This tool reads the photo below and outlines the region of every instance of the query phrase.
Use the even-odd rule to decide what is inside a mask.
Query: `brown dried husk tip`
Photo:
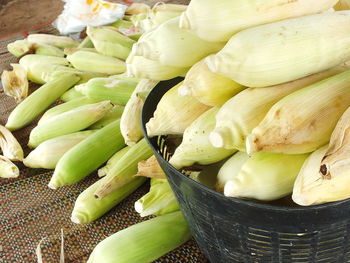
[[[1,76],[1,80],[3,89],[5,94],[14,98],[17,104],[18,103],[19,103],[28,96],[28,86],[27,71],[24,67],[19,64],[11,64],[12,68],[13,66],[13,71],[8,71],[4,70]]]
[[[155,156],[153,154],[153,156],[146,160],[142,161],[138,163],[138,173],[135,175],[144,177],[153,178],[166,179],[166,177],[157,160]]]

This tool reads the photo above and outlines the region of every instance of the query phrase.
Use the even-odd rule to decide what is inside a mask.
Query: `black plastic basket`
[[[330,263],[350,262],[350,200],[308,207],[281,207],[255,203],[250,201],[227,197],[204,186],[189,178],[172,167],[167,161],[169,157],[164,141],[164,137],[148,138],[145,129],[145,125],[152,116],[159,101],[166,91],[182,80],[181,77],[167,81],[161,82],[155,87],[146,100],[142,113],[143,131],[169,181],[187,221],[188,221],[191,231],[201,250],[212,263],[244,262],[255,263],[259,262],[268,263],[272,262],[289,263],[311,263],[315,262]]]

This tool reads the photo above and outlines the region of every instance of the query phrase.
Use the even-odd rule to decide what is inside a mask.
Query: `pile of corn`
[[[268,201],[291,195],[298,205],[314,205],[350,198],[350,191],[347,186],[350,181],[350,149],[347,145],[350,111],[350,53],[350,28],[343,25],[350,24],[350,11],[338,11],[349,8],[349,1],[325,0],[208,1],[192,0],[189,5],[156,4],[153,8],[143,4],[133,4],[126,11],[124,19],[109,25],[86,29],[87,37],[81,42],[62,36],[34,34],[8,45],[8,51],[20,59],[18,64],[12,64],[13,71],[4,71],[1,78],[4,92],[15,99],[18,105],[11,113],[5,126],[0,126],[0,177],[18,177],[19,171],[13,161],[22,161],[27,167],[55,169],[48,186],[53,189],[77,183],[96,170],[101,179],[80,194],[73,209],[71,220],[77,224],[88,223],[99,218],[133,192],[150,177],[151,185],[149,192],[135,203],[135,209],[142,216],[153,215],[157,217],[119,232],[103,241],[95,248],[88,262],[151,262],[190,239],[189,230],[167,181],[141,132],[141,111],[146,96],[161,81],[184,75],[185,80],[169,90],[160,101],[153,117],[146,125],[148,136],[173,135],[183,138],[169,161],[176,169],[190,171],[194,165],[204,170],[220,163],[215,188],[227,196]],[[22,148],[10,131],[22,129],[40,116],[40,120],[31,132],[28,144],[34,150],[24,158]],[[28,96],[28,80],[43,85]],[[49,109],[56,100],[65,102]]]

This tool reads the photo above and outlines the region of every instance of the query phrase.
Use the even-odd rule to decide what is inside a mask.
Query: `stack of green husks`
[[[192,0],[189,5],[157,4],[152,7],[137,2],[127,8],[124,18],[109,25],[86,28],[87,36],[81,43],[66,36],[35,34],[8,44],[8,51],[20,59],[18,64],[12,64],[13,70],[3,72],[1,78],[4,92],[15,99],[18,104],[9,116],[5,126],[0,126],[0,177],[19,177],[19,170],[14,162],[22,161],[27,167],[55,169],[48,186],[53,189],[75,184],[96,171],[101,178],[78,196],[70,219],[77,224],[90,223],[105,214],[149,179],[151,190],[135,203],[135,209],[141,217],[150,216],[154,218],[123,230],[103,240],[93,251],[88,262],[93,263],[151,262],[187,241],[191,236],[186,222],[165,176],[141,132],[141,112],[146,96],[161,81],[184,75],[184,80],[172,88],[162,97],[153,116],[146,125],[148,137],[167,135],[181,142],[172,154],[169,163],[194,178],[199,169],[204,172],[216,167],[215,189],[227,196],[262,201],[275,200],[289,195],[298,205],[312,205],[349,198],[350,192],[347,186],[350,180],[348,132],[350,113],[350,35],[350,13],[348,0],[308,0],[282,1],[238,0],[209,1]],[[24,158],[22,148],[11,132],[27,126],[39,118],[31,132],[28,145],[33,150]],[[42,86],[30,93],[28,80]],[[51,107],[58,99],[61,104]]]

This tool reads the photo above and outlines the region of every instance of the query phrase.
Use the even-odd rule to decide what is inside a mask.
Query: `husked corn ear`
[[[219,51],[224,45],[224,43],[208,42],[199,38],[193,33],[187,30],[180,29],[178,26],[179,21],[179,17],[177,17],[167,21],[156,28],[144,34],[135,45],[135,56],[142,56],[148,59],[159,61],[162,65],[168,65],[178,67],[189,67],[208,55]]]
[[[334,7],[334,9],[338,11],[339,10],[349,10],[350,8],[350,1],[348,0],[339,0],[337,4]]]
[[[30,123],[43,112],[56,100],[66,91],[79,81],[79,77],[74,74],[64,72],[63,74],[57,75],[57,78],[45,84],[38,89],[25,99],[13,110],[9,116],[6,124],[6,128],[10,130],[16,130],[22,128]]]
[[[4,126],[0,125],[0,147],[4,156],[5,157],[12,161],[22,161],[23,159],[23,150],[21,146],[17,140],[10,131],[5,128]]]
[[[201,103],[195,99],[189,96],[183,97],[178,95],[178,90],[182,83],[181,82],[175,86],[165,93],[161,100],[159,102],[153,116],[146,125],[147,133],[150,137],[161,135],[178,134],[182,134],[188,126],[204,112],[210,109],[210,107]]]
[[[322,71],[340,64],[350,59],[350,28],[344,28],[342,25],[350,23],[350,11],[338,11],[290,19],[245,30],[234,35],[222,50],[216,54],[208,57],[206,62],[212,72],[228,77],[243,85],[250,87],[262,87],[279,84],[301,78]],[[247,50],[249,50],[249,56],[247,60]]]
[[[114,105],[112,109],[102,118],[101,119],[90,126],[89,125],[89,129],[100,129],[106,126],[110,123],[121,118],[122,114],[124,110],[124,107],[120,105]]]
[[[20,102],[28,96],[28,87],[27,72],[25,68],[19,64],[11,64],[11,65],[13,69],[12,71],[8,71],[4,70],[1,76],[1,80],[2,86],[3,89],[5,94],[14,98],[17,104],[18,103]]]
[[[56,165],[61,157],[69,150],[79,143],[87,138],[96,131],[90,130],[86,130],[88,131],[83,131],[69,134],[61,136],[51,139],[47,140],[39,145],[39,146],[29,153],[29,154],[23,161],[24,165],[31,168],[55,169]]]
[[[78,48],[94,48],[94,46],[89,36],[86,36],[83,40],[78,46]]]
[[[113,104],[126,105],[131,95],[136,88],[137,82],[133,80],[124,80],[109,78],[95,78],[82,85],[76,86],[75,89],[87,97],[99,101],[106,100],[110,100]]]
[[[124,142],[120,132],[119,124],[119,120],[116,121],[97,131],[93,134],[72,148],[61,157],[57,164],[53,175],[49,183],[49,188],[55,189],[62,186],[75,184],[95,170],[105,162],[116,152],[124,147]]]
[[[14,164],[7,158],[1,155],[0,156],[0,178],[14,178],[18,177],[20,173],[18,167]]]
[[[87,27],[87,33],[94,45],[94,46],[98,52],[104,55],[114,57],[125,60],[128,56],[135,41],[126,36],[122,34],[114,27],[102,26],[104,27]]]
[[[111,193],[123,187],[135,178],[134,176],[137,172],[137,166],[139,162],[148,158],[152,155],[152,151],[145,139],[143,139],[133,146],[124,154],[122,158],[111,167],[106,176],[106,179],[95,192],[95,196],[100,199],[104,198]]]
[[[18,40],[7,45],[7,48],[10,53],[17,57],[21,57],[28,54],[34,54],[32,53],[43,55],[51,56],[64,57],[64,54],[62,50],[54,46],[38,43],[32,43],[25,39],[21,40]]]
[[[76,47],[79,45],[79,42],[72,39],[72,38],[64,36],[59,36],[48,34],[30,34],[27,38],[28,41],[34,43],[41,43],[51,45],[59,48]]]
[[[224,187],[224,194],[229,197],[250,198],[269,201],[281,198],[291,193],[293,189],[294,182],[304,162],[308,156],[308,154],[290,155],[275,153],[260,152],[246,158],[246,161],[242,164],[243,158],[235,162],[235,161],[228,160],[219,171],[220,176],[219,177],[228,179],[227,180]],[[238,174],[236,168],[240,168]],[[238,158],[235,155],[231,158]],[[231,172],[231,165],[233,166]]]
[[[247,1],[241,0],[235,1],[227,0],[219,1],[211,0],[204,3],[199,0],[192,0],[187,9],[180,18],[180,28],[187,29],[194,31],[200,37],[209,41],[227,41],[234,34],[244,29],[293,17],[296,17],[319,13],[327,10],[333,7],[337,0],[295,0],[291,1],[287,0],[267,0],[263,1],[257,0]]]
[[[250,154],[258,151],[277,152],[291,154],[295,154],[311,152],[315,150],[328,142],[332,132],[341,116],[350,105],[350,70],[344,72],[321,81],[294,92],[277,102],[269,111],[265,117],[247,138],[246,145],[247,152]]]
[[[40,119],[38,123],[39,126],[49,119],[53,117],[63,113],[88,104],[92,104],[96,102],[96,101],[93,100],[85,97],[81,97],[58,105],[46,111]]]
[[[211,106],[222,106],[225,102],[244,89],[246,88],[230,79],[220,75],[214,73],[210,71],[204,61],[205,60],[201,60],[191,67],[191,69],[187,73],[183,85],[179,89],[179,94],[182,96],[192,96],[202,103]]]
[[[98,172],[98,176],[100,177],[104,177],[115,164],[129,151],[130,147],[131,146],[127,146],[125,147],[114,154],[108,161],[105,166],[99,169]]]
[[[121,117],[121,121],[120,125],[122,134],[127,145],[133,145],[137,143],[143,136],[141,126],[141,116],[142,108],[144,103],[144,99],[139,97],[138,94],[142,92],[146,92],[149,93],[158,83],[158,81],[151,80],[147,79],[142,79],[137,85],[125,107],[125,109]]]
[[[123,200],[133,192],[145,182],[145,178],[135,178],[129,183],[123,187],[113,192],[101,200],[95,198],[94,193],[103,182],[105,178],[103,178],[98,181],[90,186],[79,195],[76,201],[72,212],[71,219],[72,222],[79,224],[89,223],[99,218],[106,213]]]
[[[90,104],[81,106],[63,113],[57,115],[47,120],[33,129],[30,134],[28,146],[35,148],[41,143],[49,139],[79,131],[83,130],[100,119],[108,112],[112,109],[113,105],[108,101],[104,101],[98,103]]]
[[[141,176],[150,178],[165,179],[166,179],[165,173],[164,172],[160,166],[155,156],[154,155],[152,156],[146,160],[142,161],[138,163],[138,171],[136,175],[137,176]]]
[[[63,94],[62,95],[60,98],[63,102],[67,102],[73,100],[75,100],[81,98],[87,98],[84,95],[76,90],[74,86],[73,88],[72,88],[68,90]]]
[[[281,99],[295,91],[322,80],[348,70],[350,66],[342,65],[330,69],[326,71],[318,73],[290,82],[268,87],[260,88],[248,88],[226,102],[220,109],[216,117],[216,124],[214,129],[210,136],[211,143],[216,147],[221,147],[229,149],[237,149],[241,151],[246,151],[246,147],[245,142],[246,138],[252,131],[263,119],[272,106]]]
[[[215,125],[215,116],[218,112],[218,108],[212,108],[201,115],[186,128],[184,132],[183,137],[182,143],[178,146],[173,155],[168,162],[172,165],[177,169],[192,165],[196,163],[204,165],[212,164],[222,160],[229,156],[233,154],[236,150],[232,149],[218,148],[213,147],[209,140],[209,136],[210,132],[214,129]]]
[[[143,197],[136,201],[134,206],[136,211],[143,217],[153,215],[159,216],[181,210],[180,209],[178,203],[174,194],[167,180],[168,179],[161,179],[151,178],[151,184],[149,192],[143,196]]]
[[[92,52],[84,51],[78,51],[68,56],[67,55],[67,59],[76,69],[86,71],[103,73],[108,74],[117,74],[125,72],[126,68],[125,66],[125,62],[116,58],[111,57],[96,53]]]

